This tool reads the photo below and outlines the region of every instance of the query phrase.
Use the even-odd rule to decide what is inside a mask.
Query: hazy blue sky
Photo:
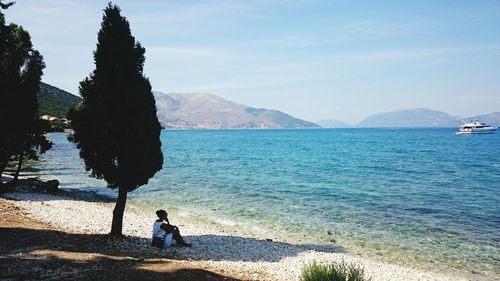
[[[256,1],[168,1],[164,0],[134,1],[114,1],[122,10],[122,14],[128,18],[134,36],[146,49],[145,73],[150,79],[154,90],[165,92],[202,92],[215,94],[230,100],[256,107],[273,108],[311,121],[334,118],[349,122],[356,122],[373,113],[407,108],[424,107],[445,111],[453,115],[464,116],[500,111],[500,1],[475,0],[471,1],[447,0],[437,1],[347,1],[268,0]],[[7,22],[14,22],[23,26],[30,32],[34,45],[44,56],[47,66],[43,80],[77,95],[79,82],[93,70],[92,56],[106,1],[34,0],[17,0],[17,4],[6,11]]]

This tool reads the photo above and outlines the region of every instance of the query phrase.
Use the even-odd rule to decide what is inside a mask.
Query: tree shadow
[[[107,255],[126,256],[138,259],[146,259],[166,257],[177,260],[187,259],[201,261],[252,261],[277,262],[284,258],[296,256],[302,252],[317,251],[332,253],[346,253],[345,249],[339,246],[334,246],[314,244],[292,244],[238,236],[212,235],[185,236],[185,239],[194,245],[190,248],[178,247],[174,246],[166,250],[156,249],[150,245],[151,240],[147,238],[128,236],[117,238],[102,234],[77,234],[51,230],[24,228],[0,228],[0,238],[3,242],[0,248],[0,255],[14,255],[18,252],[48,250],[53,250],[71,252],[88,252]]]
[[[165,253],[150,247],[143,247],[145,251],[138,251],[128,245],[130,242],[144,244],[149,239],[133,237],[118,239],[105,235],[74,234],[51,230],[24,228],[0,228],[0,238],[3,242],[0,246],[0,279],[27,280],[53,279],[60,280],[236,280],[240,280],[231,277],[181,264],[172,260],[165,260]]]
[[[169,262],[157,262],[130,260],[118,260],[112,257],[100,257],[84,261],[67,259],[57,254],[49,254],[32,258],[20,257],[10,257],[4,258],[0,267],[1,271],[0,278],[3,280],[116,280],[170,280],[174,281],[197,280],[223,280],[234,281],[241,280],[215,273],[207,270],[187,267],[173,269],[169,268]]]

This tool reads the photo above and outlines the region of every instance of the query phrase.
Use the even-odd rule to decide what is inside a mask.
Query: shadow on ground
[[[346,253],[345,249],[339,246],[334,245],[308,244],[291,244],[282,242],[236,236],[218,235],[201,235],[197,236],[186,236],[186,240],[193,243],[194,247],[184,252],[192,259],[199,260],[224,261],[254,261],[277,262],[284,258],[296,256],[300,253],[310,251],[315,251],[331,253]]]
[[[184,248],[172,247],[167,250],[160,250],[150,246],[150,239],[131,236],[127,236],[120,238],[114,238],[108,235],[90,234],[80,234],[68,233],[54,230],[21,228],[0,228],[0,239],[2,243],[0,247],[0,254],[4,256],[11,256],[21,252],[26,252],[48,250],[78,253],[83,251],[89,253],[118,256],[126,256],[136,259],[168,258],[176,260],[185,259],[205,261],[255,261],[276,262],[284,258],[295,256],[302,252],[311,251],[317,251],[333,253],[343,253],[347,252],[341,247],[312,244],[291,244],[236,236],[214,235],[186,236],[185,239],[193,244],[193,248]]]
[[[193,266],[182,264],[171,257],[165,258],[161,251],[149,248],[144,251],[132,251],[125,241],[139,243],[143,243],[148,239],[132,238],[117,239],[104,235],[69,234],[64,232],[49,230],[22,228],[0,228],[0,279],[27,280],[41,279],[68,280],[239,280],[203,269],[193,268]]]

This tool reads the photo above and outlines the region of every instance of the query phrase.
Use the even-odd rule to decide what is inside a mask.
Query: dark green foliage
[[[65,124],[65,122],[60,120],[55,120],[53,121],[49,121],[49,123],[50,129],[49,127],[50,132],[64,132],[66,128],[67,129],[71,129],[71,127],[69,124]]]
[[[344,262],[337,263],[323,264],[313,263],[308,266],[303,270],[301,278],[302,281],[369,281],[372,279],[364,277],[364,270],[358,266],[354,264],[348,264]]]
[[[98,35],[97,49],[94,54],[96,68],[92,74],[80,83],[80,93],[84,100],[69,113],[75,133],[70,137],[72,141],[76,143],[85,162],[87,170],[91,171],[93,176],[100,179],[105,179],[110,187],[115,188],[123,185],[130,191],[144,184],[161,168],[163,160],[160,148],[160,125],[156,116],[155,102],[149,81],[142,75],[145,49],[140,46],[131,35],[128,23],[121,15],[118,7],[109,5],[106,9],[101,29]]]
[[[59,118],[66,118],[68,114],[70,109],[75,106],[78,102],[82,100],[80,97],[71,94],[65,91],[45,83],[41,82],[40,85],[40,89],[38,92],[37,96],[39,104],[39,108],[38,109],[39,115],[47,115]],[[66,129],[71,129],[70,124],[66,124],[63,120],[55,120],[53,121],[49,121],[49,127],[50,132],[62,132]]]
[[[3,9],[7,9],[14,4],[15,4],[15,2],[1,3],[1,0],[0,3],[0,8]]]
[[[46,151],[52,144],[45,138],[44,133],[47,129],[47,122],[38,119],[38,105],[36,95],[38,91],[43,68],[45,67],[42,56],[32,46],[29,34],[21,27],[14,24],[6,25],[4,14],[0,11],[0,129],[0,176],[11,159],[16,156],[19,160],[16,178],[22,165],[23,158],[37,159],[37,153]],[[11,4],[2,4],[1,8],[8,8]]]
[[[97,48],[94,53],[95,69],[89,76],[80,82],[80,93],[83,100],[71,110],[69,115],[74,131],[70,138],[80,150],[80,157],[84,160],[86,169],[91,172],[92,177],[106,180],[109,188],[119,188],[117,203],[114,212],[111,235],[121,235],[123,212],[125,205],[127,193],[146,183],[158,171],[162,168],[163,158],[161,150],[160,134],[161,128],[157,118],[155,102],[149,81],[143,74],[143,69],[145,49],[131,35],[128,21],[120,15],[120,9],[115,5],[109,4],[105,10],[98,38]]]
[[[71,94],[67,92],[42,82],[40,85],[40,89],[37,96],[39,104],[39,115],[48,115],[61,118],[66,117],[70,109],[78,103],[82,99],[79,97]]]

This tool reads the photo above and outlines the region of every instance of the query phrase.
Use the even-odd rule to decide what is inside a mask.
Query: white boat
[[[463,123],[460,127],[458,132],[455,133],[457,134],[477,134],[494,133],[498,127],[494,127],[478,121],[479,120],[471,120],[470,122],[466,122],[462,121]]]

